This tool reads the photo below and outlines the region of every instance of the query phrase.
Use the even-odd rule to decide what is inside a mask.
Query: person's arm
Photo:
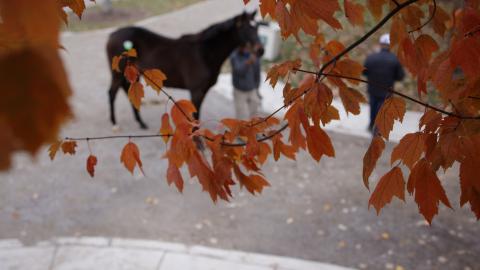
[[[362,73],[364,76],[368,76],[368,71],[369,61],[368,56],[364,63],[364,71],[363,69]]]
[[[257,57],[257,61],[254,64],[255,71],[254,75],[255,83],[256,88],[259,88],[260,84],[261,70],[260,65],[260,61]]]
[[[397,81],[401,81],[405,77],[405,73],[403,68],[401,64],[398,62],[397,61],[396,69],[395,80]]]

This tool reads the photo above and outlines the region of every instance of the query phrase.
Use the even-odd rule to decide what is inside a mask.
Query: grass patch
[[[204,0],[119,0],[115,1],[112,1],[113,9],[111,13],[104,12],[99,4],[89,8],[85,11],[81,20],[77,16],[72,13],[69,14],[69,24],[63,29],[66,31],[84,31],[112,27],[118,27],[128,25],[140,20],[153,16],[166,13],[177,10],[189,5],[203,1]]]

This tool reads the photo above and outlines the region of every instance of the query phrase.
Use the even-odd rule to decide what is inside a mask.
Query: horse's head
[[[239,41],[241,46],[245,46],[249,48],[253,51],[259,56],[263,55],[264,51],[263,45],[260,41],[258,34],[258,24],[255,20],[256,10],[252,13],[248,13],[244,12],[244,13],[235,17],[235,26],[237,30]]]

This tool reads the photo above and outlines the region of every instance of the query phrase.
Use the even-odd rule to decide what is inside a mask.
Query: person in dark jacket
[[[395,55],[390,52],[390,38],[388,34],[385,34],[380,37],[380,42],[381,50],[368,56],[364,65],[365,69],[363,73],[368,79],[368,89],[370,108],[370,123],[368,128],[371,132],[374,127],[375,119],[378,112],[384,102],[390,95],[389,89],[393,89],[395,81],[401,81],[405,75],[404,71],[399,61]]]
[[[260,83],[260,61],[261,51],[257,50],[259,48],[254,48],[250,49],[247,45],[242,45],[232,53],[230,59],[232,70],[232,81],[234,88],[234,98],[236,117],[243,120],[248,119],[256,115],[259,109],[261,102],[258,90]]]

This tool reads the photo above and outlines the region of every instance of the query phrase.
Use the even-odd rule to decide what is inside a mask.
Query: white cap
[[[379,42],[380,40],[380,44],[390,45],[390,38],[389,34],[384,34],[380,37]]]

